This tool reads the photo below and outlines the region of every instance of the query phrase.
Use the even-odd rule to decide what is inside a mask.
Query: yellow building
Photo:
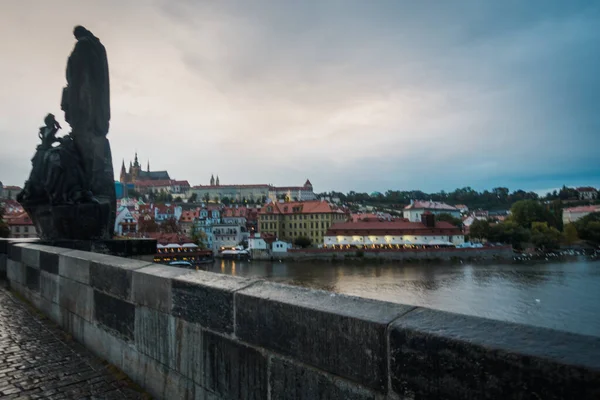
[[[259,232],[263,233],[274,234],[278,239],[289,242],[293,242],[297,237],[306,237],[311,239],[313,245],[317,245],[322,244],[326,232],[332,224],[347,221],[347,214],[341,210],[333,207],[329,203],[322,201],[306,201],[304,202],[294,202],[270,203],[261,208],[259,215]]]

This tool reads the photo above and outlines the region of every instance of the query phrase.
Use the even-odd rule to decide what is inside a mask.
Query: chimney
[[[434,228],[435,226],[435,215],[428,211],[425,211],[421,216],[421,221],[426,227],[430,228]]]

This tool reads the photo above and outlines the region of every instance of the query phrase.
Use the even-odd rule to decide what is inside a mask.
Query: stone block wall
[[[332,400],[397,399],[600,399],[600,338],[591,337],[372,300],[262,281],[159,265],[137,260],[33,244],[8,244],[6,258],[6,272],[11,289],[21,294],[88,348],[121,369],[156,398],[173,399],[270,399],[297,400],[328,399]]]

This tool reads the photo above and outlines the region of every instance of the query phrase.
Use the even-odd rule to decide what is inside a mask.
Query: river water
[[[218,260],[207,270],[239,276],[261,278],[279,282],[399,303],[426,307],[458,313],[516,322],[590,335],[600,336],[600,261],[580,261],[531,264],[478,264],[444,265],[354,264],[307,262],[246,262]]]

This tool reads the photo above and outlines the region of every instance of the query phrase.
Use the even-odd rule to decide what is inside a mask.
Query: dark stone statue
[[[62,93],[61,107],[65,114],[65,119],[71,127],[71,133],[61,137],[55,137],[61,127],[52,114],[47,115],[44,126],[40,128],[39,137],[41,141],[32,160],[32,170],[28,181],[18,199],[30,215],[42,239],[107,239],[112,237],[116,210],[116,200],[111,151],[107,137],[110,118],[110,97],[108,65],[106,51],[99,39],[81,25],[73,29],[77,42],[68,60],[66,74],[67,84]]]

